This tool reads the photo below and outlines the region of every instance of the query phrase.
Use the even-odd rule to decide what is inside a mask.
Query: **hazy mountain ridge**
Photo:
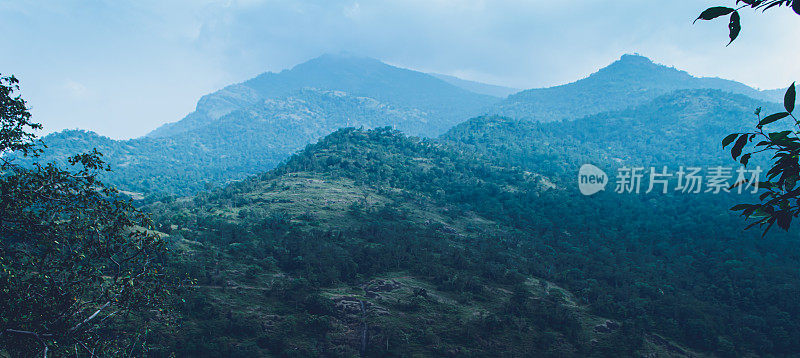
[[[181,121],[163,126],[152,136],[117,142],[95,135],[69,131],[48,136],[44,140],[50,147],[43,158],[63,160],[69,154],[98,148],[116,171],[105,176],[107,181],[129,191],[189,194],[271,169],[294,152],[339,128],[391,126],[411,135],[432,136],[487,110],[485,104],[499,99],[466,91],[424,73],[397,68],[369,58],[325,55],[279,73],[268,73],[201,98],[197,110]],[[723,87],[728,91],[747,92],[755,96],[763,93],[734,82],[716,79],[697,79],[684,72],[654,64],[645,57],[626,55],[622,59],[586,79],[557,88],[523,91],[504,100],[503,104],[514,103],[514,108],[549,108],[550,112],[567,111],[570,119],[582,118],[581,112],[591,115],[608,107],[629,107],[643,104],[676,88],[699,86]],[[378,97],[358,95],[369,91]],[[310,88],[308,84],[318,84],[319,88]]]
[[[116,141],[87,131],[65,131],[47,136],[43,140],[48,147],[44,158],[64,162],[68,155],[97,148],[115,171],[103,176],[103,179],[126,190],[149,193],[157,192],[183,194],[194,193],[209,186],[216,186],[271,169],[303,147],[342,127],[364,127],[369,128],[392,126],[410,133],[424,132],[427,127],[427,118],[422,112],[400,109],[368,97],[355,97],[340,91],[328,91],[305,89],[286,97],[266,100],[242,110],[236,110],[217,119],[214,125],[201,127],[167,137],[147,137],[121,141]]]
[[[591,114],[622,109],[640,104],[672,91],[686,89],[716,89],[738,94],[742,94],[758,99],[774,102],[781,102],[783,94],[781,90],[759,91],[738,82],[717,78],[699,78],[677,69],[653,63],[650,59],[637,55],[623,55],[619,60],[581,80],[556,87],[526,90],[510,96],[489,112],[493,114],[514,118],[544,122],[579,118]]]
[[[225,114],[248,107],[264,100],[283,97],[305,88],[342,91],[358,96],[369,97],[405,110],[422,112],[427,118],[427,128],[420,134],[430,136],[441,134],[453,125],[497,101],[495,97],[471,92],[424,73],[392,66],[371,58],[343,55],[324,55],[277,73],[265,73],[239,84],[229,86],[217,92],[205,96],[198,102],[196,110],[180,121],[163,126],[150,133],[148,137],[160,137],[173,135],[210,124]]]
[[[164,137],[177,134],[199,128],[214,123],[214,121],[222,116],[237,110],[242,109],[257,103],[261,100],[261,96],[253,89],[240,84],[234,84],[226,87],[214,93],[202,96],[196,105],[196,110],[177,122],[167,123],[154,130],[146,135],[148,137]]]
[[[466,80],[453,76],[434,73],[430,73],[430,75],[472,92],[503,98],[521,91],[520,89],[488,84],[474,81]]]

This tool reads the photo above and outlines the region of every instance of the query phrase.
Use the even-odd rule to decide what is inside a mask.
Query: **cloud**
[[[204,28],[203,40],[216,45],[221,61],[228,66],[255,72],[284,68],[324,52],[350,51],[379,58],[395,64],[442,73],[472,73],[476,80],[492,81],[516,87],[533,87],[557,84],[576,79],[629,52],[640,52],[661,62],[678,66],[703,75],[722,75],[764,87],[779,87],[791,76],[786,66],[777,66],[781,59],[763,59],[757,50],[780,49],[783,41],[791,41],[798,34],[797,17],[790,13],[761,16],[753,13],[744,14],[745,30],[734,47],[724,48],[728,30],[724,21],[690,25],[704,6],[717,3],[712,1],[654,3],[637,0],[490,1],[470,0],[423,0],[351,2],[334,0],[325,2],[311,1],[294,2],[266,1],[245,10],[234,8],[212,18]],[[767,60],[777,65],[768,69],[754,68],[744,69],[744,64]]]
[[[67,80],[63,87],[69,97],[73,99],[80,100],[88,98],[90,95],[89,90],[82,84],[78,82],[71,80]]]
[[[353,19],[359,16],[360,12],[360,4],[357,2],[355,2],[348,6],[344,6],[343,13],[345,17]]]
[[[34,115],[50,130],[79,127],[120,138],[141,135],[162,123],[177,120],[192,110],[199,96],[266,71],[279,71],[326,52],[349,52],[374,57],[396,65],[425,71],[466,76],[470,79],[522,88],[554,85],[576,80],[615,60],[623,53],[637,52],[698,75],[732,78],[762,88],[784,87],[800,75],[794,60],[800,53],[787,45],[800,37],[800,17],[781,9],[766,15],[743,11],[743,33],[732,46],[726,48],[727,30],[725,21],[691,23],[703,8],[725,2],[720,0],[678,1],[604,0],[368,0],[188,0],[170,1],[143,0],[53,1],[0,2],[1,31],[0,46],[12,55],[0,56],[0,73],[16,73],[23,81],[25,94],[35,108]],[[63,86],[70,81],[81,86]]]

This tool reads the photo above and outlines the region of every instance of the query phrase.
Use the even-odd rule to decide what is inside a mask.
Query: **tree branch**
[[[111,303],[111,301],[108,301],[104,304],[96,311],[90,316],[86,319],[70,329],[69,332],[73,332],[75,331],[82,326],[92,320],[104,309],[108,307]]]

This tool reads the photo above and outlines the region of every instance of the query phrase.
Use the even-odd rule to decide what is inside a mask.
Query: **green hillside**
[[[181,331],[160,331],[152,346],[193,356],[309,355],[366,356],[453,355],[492,356],[499,351],[512,356],[531,354],[570,356],[632,354],[639,352],[684,356],[691,351],[635,325],[597,315],[584,299],[556,283],[535,275],[539,259],[534,253],[543,244],[528,231],[469,210],[472,200],[463,196],[474,191],[478,200],[490,193],[513,197],[525,191],[537,195],[548,191],[537,178],[469,158],[435,144],[414,139],[386,129],[366,131],[348,129],[335,132],[273,171],[194,198],[152,204],[147,208],[175,244],[179,257],[174,265],[199,280],[179,305]]]
[[[792,235],[774,233],[761,240],[758,232],[742,232],[742,221],[725,210],[736,198],[711,194],[687,201],[678,195],[623,197],[606,193],[584,198],[571,188],[551,189],[544,177],[498,166],[467,151],[404,136],[387,129],[369,131],[342,129],[304,150],[273,171],[194,198],[152,204],[147,208],[184,253],[176,265],[200,280],[180,310],[186,330],[168,335],[160,346],[188,354],[245,352],[282,355],[371,355],[456,354],[488,356],[500,350],[513,356],[528,352],[561,356],[631,356],[648,352],[660,356],[690,354],[690,350],[728,356],[757,352],[788,353],[800,331],[793,297],[798,293],[798,252]],[[194,337],[210,337],[198,342]]]
[[[683,166],[695,166],[736,165],[721,148],[720,139],[756,123],[755,108],[763,107],[765,112],[778,108],[779,105],[717,90],[682,90],[663,95],[642,104],[622,110],[601,113],[574,120],[542,123],[491,116],[477,117],[456,126],[441,137],[443,141],[464,150],[478,152],[503,164],[541,173],[555,180],[565,180],[572,185],[578,169],[582,164],[591,163],[610,170],[623,165],[645,167],[666,165],[673,169]],[[760,158],[762,165],[766,158]]]

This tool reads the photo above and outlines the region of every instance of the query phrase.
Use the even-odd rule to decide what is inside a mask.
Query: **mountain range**
[[[179,121],[164,125],[142,138],[118,141],[84,131],[66,131],[50,135],[42,139],[49,146],[44,159],[63,162],[69,154],[98,148],[115,170],[103,179],[128,191],[149,194],[190,194],[268,170],[305,146],[342,127],[358,127],[373,128],[389,126],[411,135],[434,138],[470,118],[482,115],[498,115],[517,120],[543,122],[573,119],[643,104],[675,90],[705,88],[740,94],[767,101],[777,101],[776,92],[755,90],[740,83],[714,78],[697,78],[676,69],[656,64],[642,56],[628,55],[582,80],[558,87],[527,90],[503,98],[475,92],[506,94],[508,89],[394,67],[374,59],[345,55],[324,55],[279,73],[266,73],[239,84],[232,85],[199,99],[196,110]]]
[[[433,136],[443,132],[470,115],[496,101],[495,97],[472,92],[424,73],[391,66],[374,59],[347,55],[323,55],[279,73],[265,73],[239,84],[232,85],[214,93],[202,97],[198,102],[196,110],[180,121],[165,125],[149,133],[147,137],[164,137],[202,127],[230,113],[256,105],[265,100],[285,97],[305,88],[341,91],[356,97],[368,97],[385,104],[411,111],[417,111],[425,120],[426,125],[415,129],[409,134]]]
[[[516,167],[543,174],[555,181],[573,185],[574,177],[582,164],[592,163],[610,170],[623,166],[633,167],[668,166],[676,170],[681,166],[697,166],[708,167],[733,164],[728,153],[721,149],[720,138],[753,125],[757,121],[753,110],[760,107],[767,112],[780,110],[780,105],[755,99],[744,95],[712,89],[688,89],[667,93],[649,101],[620,110],[599,113],[568,121],[538,122],[499,116],[482,116],[471,119],[454,127],[440,138],[442,142],[498,160],[505,166]],[[766,165],[768,158],[755,155],[752,163]]]
[[[265,74],[204,97],[193,113],[142,138],[118,142],[87,131],[66,131],[45,137],[45,160],[65,161],[67,155],[97,147],[115,170],[102,178],[126,190],[150,194],[137,202],[170,244],[171,255],[163,258],[169,274],[195,280],[176,301],[172,325],[157,327],[146,339],[156,356],[494,356],[501,352],[509,356],[616,357],[790,356],[797,353],[800,336],[800,246],[796,245],[797,233],[743,231],[744,221],[728,210],[734,204],[758,199],[749,194],[660,192],[618,195],[611,186],[593,196],[582,196],[575,186],[575,175],[581,164],[593,163],[611,175],[621,166],[665,166],[674,172],[679,166],[735,166],[719,143],[724,136],[755,124],[754,108],[778,109],[776,91],[760,91],[732,81],[696,77],[630,54],[582,80],[562,86],[524,91],[503,98],[501,89],[393,67],[372,59],[326,55],[282,72]]]

